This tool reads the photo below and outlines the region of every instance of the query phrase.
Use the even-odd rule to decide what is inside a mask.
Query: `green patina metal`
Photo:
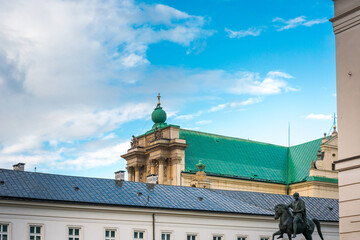
[[[156,124],[165,123],[165,122],[167,118],[166,112],[164,111],[160,105],[161,104],[158,104],[152,113],[151,117],[154,123]]]
[[[205,167],[205,163],[204,165],[200,159],[198,164],[196,164],[196,166],[199,172],[200,171],[204,171]]]
[[[325,182],[334,183],[338,183],[338,179],[334,178],[319,177],[317,176],[309,176],[311,177],[307,177],[306,181],[316,181]]]
[[[317,139],[315,140],[298,145],[290,147],[289,150],[289,155],[288,164],[289,162],[288,171],[288,177],[287,181],[290,183],[296,182],[305,181],[309,175],[309,171],[311,167],[311,162],[316,161],[317,157],[318,150],[321,150],[320,146],[322,139]]]
[[[309,170],[311,166],[311,161],[316,160],[317,151],[320,150],[321,139],[319,139],[291,147],[287,147],[248,140],[223,136],[195,131],[180,129],[180,138],[185,139],[188,145],[185,151],[185,172],[194,173],[196,170],[196,165],[200,159],[206,166],[206,171],[208,175],[245,179],[286,184],[305,181],[310,181],[309,174]],[[317,180],[312,179],[311,181],[322,181],[317,178]]]

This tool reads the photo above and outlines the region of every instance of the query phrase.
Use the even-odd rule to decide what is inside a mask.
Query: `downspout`
[[[286,194],[289,195],[289,183],[287,183],[286,186]]]
[[[153,213],[152,216],[152,226],[153,240],[155,240],[155,213]]]

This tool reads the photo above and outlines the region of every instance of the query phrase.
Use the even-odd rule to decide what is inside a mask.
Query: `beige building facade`
[[[329,198],[338,198],[338,191],[337,172],[334,168],[334,163],[338,158],[338,134],[335,126],[331,135],[306,143],[291,147],[286,147],[241,139],[182,129],[176,125],[166,124],[166,114],[160,105],[160,95],[159,100],[152,114],[153,128],[139,136],[133,136],[130,149],[122,156],[127,162],[128,180],[130,181],[218,189],[292,195],[296,192],[303,196]]]
[[[338,141],[339,151],[339,159],[336,163],[336,169],[339,173],[339,204],[340,210],[339,214],[340,220],[340,239],[345,240],[360,239],[360,138],[360,110],[359,106],[360,102],[360,1],[356,0],[334,0],[334,18],[331,19],[336,41],[337,100],[339,135]]]

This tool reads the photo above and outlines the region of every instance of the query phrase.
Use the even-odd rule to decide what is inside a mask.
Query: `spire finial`
[[[158,99],[158,105],[160,105],[160,100],[161,96],[159,92],[157,97]]]

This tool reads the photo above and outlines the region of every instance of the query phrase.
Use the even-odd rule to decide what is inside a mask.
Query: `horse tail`
[[[321,230],[320,221],[316,219],[312,219],[315,224],[319,235],[322,240],[324,240]]]

